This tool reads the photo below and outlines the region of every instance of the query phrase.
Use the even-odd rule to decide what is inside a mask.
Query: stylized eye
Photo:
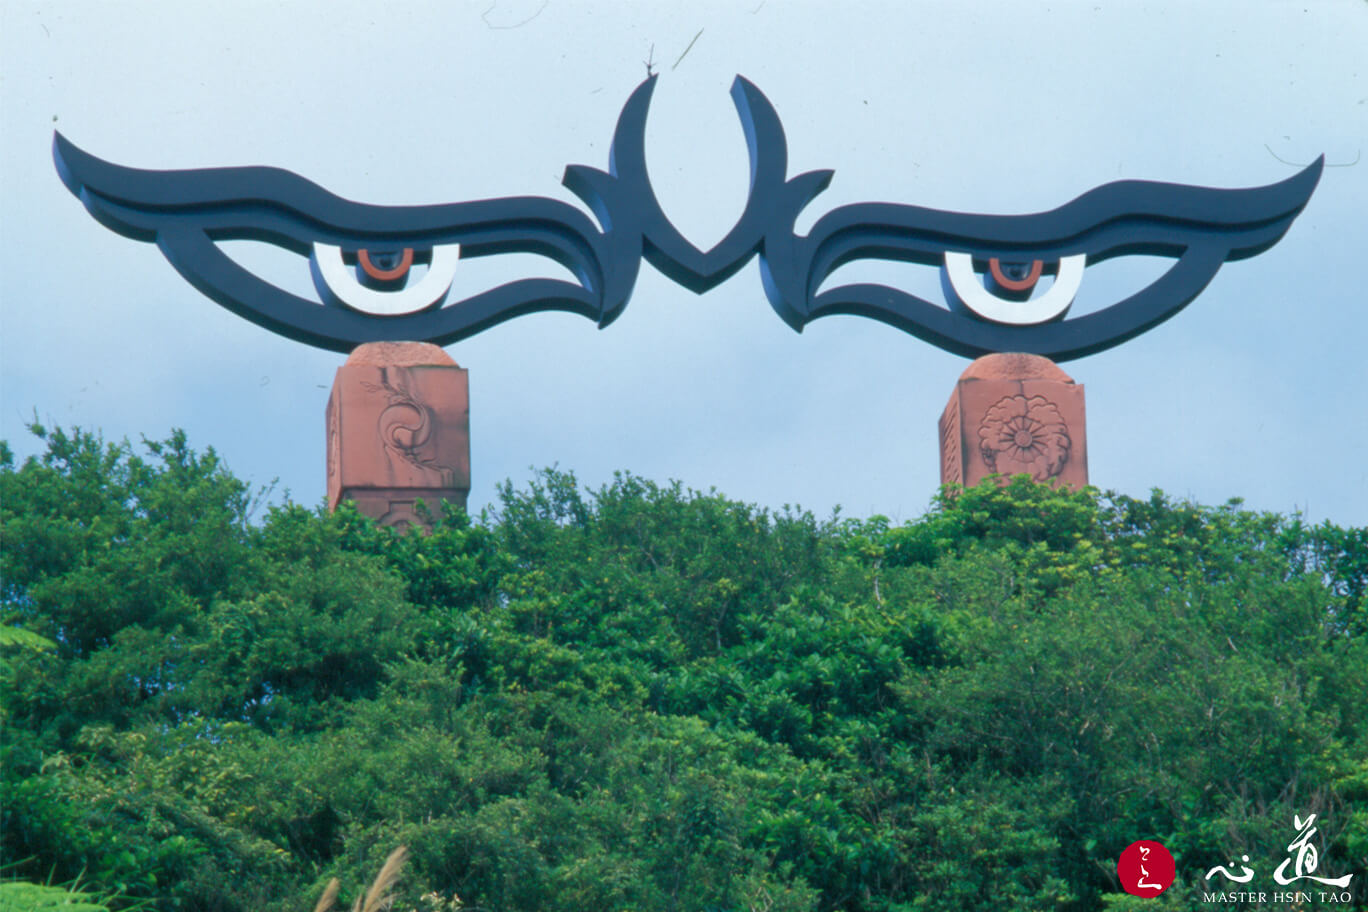
[[[445,345],[518,315],[551,309],[579,313],[605,326],[621,312],[635,282],[641,240],[600,230],[589,216],[567,203],[540,197],[519,197],[429,206],[387,207],[361,204],[341,199],[297,175],[274,168],[230,168],[189,171],[145,171],[118,166],[90,156],[57,134],[53,153],[63,180],[100,222],[126,236],[156,243],[173,266],[199,290],[236,313],[280,334],[321,347],[345,352],[366,341],[421,340]],[[505,254],[547,256],[570,272],[566,278],[528,276],[478,290],[456,302],[450,299],[458,263]],[[246,241],[306,256],[318,300],[285,289],[309,283],[303,270],[300,284],[286,276],[279,286],[225,251],[224,246]]]
[[[1086,259],[1082,254],[1062,257],[1052,265],[1053,284],[1041,294],[1032,296],[1046,270],[1042,259],[1033,259],[1027,262],[1005,262],[994,256],[976,267],[972,254],[947,251],[944,255],[943,273],[948,286],[947,295],[952,305],[959,305],[981,318],[997,323],[1020,326],[1034,325],[1061,318],[1071,306],[1081,286]]]
[[[372,251],[366,248],[345,252],[338,246],[314,242],[310,258],[311,269],[318,293],[326,300],[370,315],[391,316],[414,313],[441,305],[450,290],[460,256],[460,244],[438,245],[416,252],[411,246],[395,251]],[[420,277],[414,277],[416,263],[427,265],[426,273]]]
[[[806,237],[766,237],[761,266],[767,296],[778,314],[796,330],[823,316],[843,314],[876,318],[957,354],[974,357],[997,351],[1035,353],[1061,361],[1106,350],[1168,319],[1193,300],[1225,262],[1254,255],[1277,243],[1306,203],[1319,178],[1323,163],[1319,161],[1281,183],[1251,189],[1227,190],[1138,181],[1106,184],[1053,211],[1030,215],[988,216],[878,203],[842,206],[819,218]],[[1167,270],[1138,292],[1081,316],[1065,319],[1091,264],[1135,254],[1171,260]],[[833,285],[832,276],[843,265],[861,260],[905,262],[940,268],[945,305],[891,285],[866,282]]]

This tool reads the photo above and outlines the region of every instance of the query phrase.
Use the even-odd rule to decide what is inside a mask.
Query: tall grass
[[[352,908],[352,912],[381,912],[390,908],[394,902],[391,892],[394,885],[398,880],[409,855],[406,846],[399,846],[389,856],[364,896],[358,896]],[[340,882],[334,877],[328,883],[314,908],[314,912],[329,912],[335,903],[340,889]]]

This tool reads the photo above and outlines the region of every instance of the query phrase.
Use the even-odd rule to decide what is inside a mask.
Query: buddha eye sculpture
[[[794,230],[799,215],[828,185],[834,172],[825,169],[787,178],[787,144],[777,112],[757,87],[737,76],[731,93],[748,142],[751,178],[745,209],[724,239],[706,253],[693,245],[667,220],[647,176],[644,138],[654,75],[632,92],[618,119],[607,172],[579,164],[567,167],[563,182],[594,214],[546,197],[516,197],[426,206],[382,207],[343,200],[293,172],[261,167],[148,172],[104,162],[56,134],[53,151],[60,177],[97,220],[129,238],[156,243],[173,266],[196,288],[228,309],[279,334],[340,352],[370,341],[403,340],[450,344],[517,315],[552,309],[581,314],[606,327],[627,307],[643,258],[696,294],[720,285],[758,255],[765,294],[777,314],[796,331],[819,317],[842,314],[875,318],[951,352],[972,357],[999,351],[1029,352],[1062,361],[1110,349],[1173,316],[1197,296],[1225,262],[1259,254],[1280,240],[1309,200],[1322,172],[1323,158],[1279,184],[1232,190],[1125,180],[1098,187],[1047,213],[1002,216],[950,212],[894,203],[846,204],[821,216],[805,236]],[[1067,314],[1092,264],[1133,253],[1172,258],[1174,263],[1151,285],[1082,317]],[[453,280],[465,259],[524,252],[551,258],[578,279],[517,279],[463,300],[450,300]],[[266,241],[306,258],[318,299],[289,293],[235,262],[219,245],[228,240]],[[889,285],[866,283],[822,287],[843,264],[861,260],[901,261],[939,267],[946,299],[938,303]]]
[[[1321,159],[1278,184],[1249,189],[1225,190],[1142,181],[1122,181],[1103,185],[1054,210],[1038,214],[998,216],[946,212],[907,205],[868,203],[840,207],[819,218],[808,235],[766,248],[762,269],[769,298],[778,314],[796,329],[824,315],[849,314],[879,319],[951,352],[972,357],[999,351],[1029,352],[1062,361],[1102,351],[1136,336],[1177,313],[1200,293],[1224,263],[1260,254],[1281,239],[1308,200],[1321,174]],[[1085,277],[1086,266],[1133,253],[1174,258],[1174,263],[1158,279],[1130,296],[1082,317],[1065,317]],[[862,259],[898,260],[941,267],[946,307],[896,288],[874,284],[853,284],[817,290],[839,265]],[[1044,273],[1055,276],[1048,290],[1034,297],[1030,295]]]
[[[369,341],[402,340],[449,343],[522,313],[557,309],[581,314],[607,326],[624,307],[635,279],[636,259],[616,250],[625,238],[599,231],[592,219],[572,205],[547,198],[521,197],[417,207],[384,207],[347,201],[288,171],[259,167],[172,171],[143,171],[113,165],[87,154],[58,134],[53,149],[63,180],[101,223],[128,237],[155,242],[172,265],[196,288],[226,308],[277,333],[322,348],[345,351]],[[579,282],[540,278],[512,281],[455,304],[446,300],[460,260],[503,253],[534,253],[565,265]],[[311,300],[277,287],[233,260],[218,243],[229,240],[260,240],[299,254],[312,272],[319,299]]]

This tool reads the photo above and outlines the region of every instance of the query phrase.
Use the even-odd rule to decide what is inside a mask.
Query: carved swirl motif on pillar
[[[406,382],[404,370],[381,368],[381,384],[363,382],[362,387],[372,393],[386,396],[388,403],[377,419],[377,433],[384,450],[425,473],[437,473],[432,481],[435,488],[456,486],[456,467],[437,461],[435,452],[430,445],[434,424],[433,409],[418,398]]]

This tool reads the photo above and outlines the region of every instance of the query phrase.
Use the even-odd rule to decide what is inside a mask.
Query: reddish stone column
[[[970,487],[990,474],[1014,475],[1025,472],[1037,481],[1081,487],[1088,484],[1085,422],[1084,389],[1048,358],[1030,354],[1000,353],[977,358],[960,377],[939,422],[942,484],[962,484]]]
[[[466,507],[470,483],[469,408],[468,375],[440,348],[432,344],[379,342],[358,346],[336,374],[327,409],[327,488],[329,509],[334,509],[343,498],[353,500],[361,512],[387,525],[403,526],[423,523],[414,510],[419,498],[435,512],[442,499]]]

